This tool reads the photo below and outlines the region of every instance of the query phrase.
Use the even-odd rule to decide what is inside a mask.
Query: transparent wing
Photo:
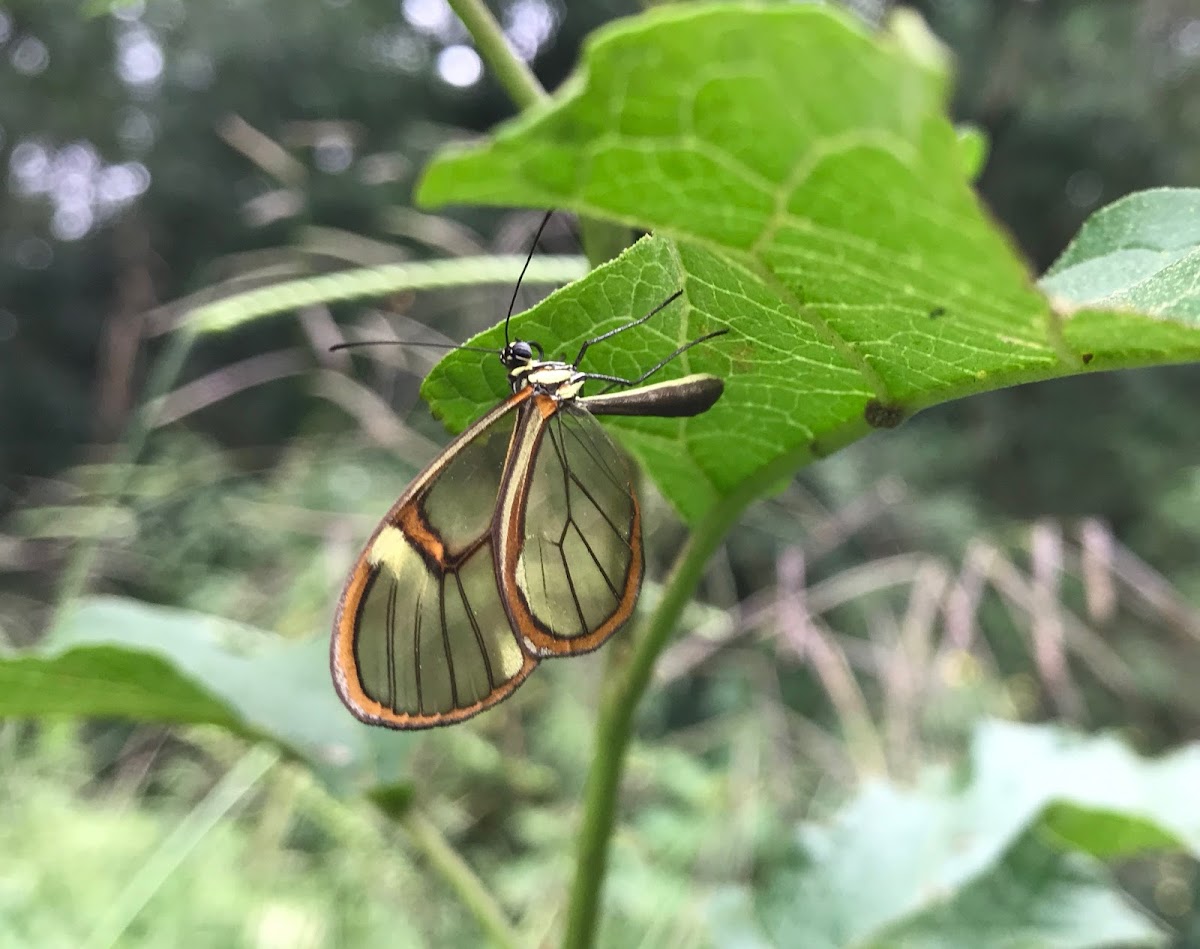
[[[407,490],[380,525],[356,563],[339,603],[331,650],[331,664],[336,688],[348,708],[361,720],[396,728],[420,728],[460,721],[506,698],[537,665],[517,641],[496,580],[492,522],[523,396],[514,396],[462,434]]]
[[[510,477],[504,486],[497,542],[508,610],[527,650],[537,656],[563,655],[594,650],[628,620],[636,602],[643,571],[639,509],[632,474],[622,454],[590,413],[570,402],[546,406],[533,399],[522,415],[510,462]]]

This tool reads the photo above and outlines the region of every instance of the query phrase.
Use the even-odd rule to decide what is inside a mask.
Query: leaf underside
[[[723,5],[669,7],[612,25],[592,37],[578,73],[546,105],[522,115],[481,144],[446,152],[429,166],[418,195],[427,205],[453,202],[554,207],[648,231],[657,236],[513,321],[513,333],[570,356],[584,339],[647,312],[678,289],[684,298],[648,324],[587,354],[586,369],[631,377],[688,339],[723,326],[732,332],[685,355],[671,372],[709,371],[726,378],[726,395],[709,413],[692,420],[621,420],[613,424],[668,497],[692,521],[757,472],[787,470],[936,402],[1021,382],[1117,366],[1200,357],[1200,334],[1193,306],[1165,303],[1146,315],[1069,306],[1059,291],[1051,305],[970,188],[962,141],[945,115],[947,80],[935,57],[917,54],[897,36],[869,35],[844,14],[818,5]],[[504,373],[485,356],[458,352],[445,358],[425,382],[425,395],[455,431],[504,394]],[[493,346],[503,337],[493,329],[473,342]],[[1196,261],[1183,252],[1185,271],[1195,273]]]

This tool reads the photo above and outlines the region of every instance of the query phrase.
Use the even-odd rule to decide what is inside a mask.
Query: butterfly
[[[633,380],[580,369],[589,347],[642,324],[680,298],[680,290],[647,314],[582,343],[574,361],[547,360],[538,342],[508,339],[498,354],[512,393],[462,432],[412,481],[373,532],[350,572],[337,606],[331,643],[331,669],[336,691],[351,713],[366,723],[400,729],[419,729],[461,722],[509,697],[544,658],[584,653],[597,648],[625,624],[633,614],[644,572],[641,511],[631,467],[595,415],[693,416],[708,410],[724,392],[721,379],[703,373],[643,386],[649,377],[691,347],[728,331],[719,330],[689,342]],[[587,382],[608,384],[600,394],[583,395]]]

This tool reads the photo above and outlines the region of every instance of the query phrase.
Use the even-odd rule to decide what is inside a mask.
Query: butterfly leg
[[[690,348],[718,336],[724,335],[730,331],[727,327],[719,330],[708,333],[681,346],[638,377],[631,379],[596,373],[584,373],[586,379],[609,382],[610,386],[606,387],[601,394],[609,391],[616,386],[635,386],[643,382]]]
[[[588,348],[592,345],[610,338],[620,333],[644,323],[661,311],[682,295],[683,290],[678,290],[656,307],[644,316],[621,325],[599,336],[585,341],[582,345],[576,358],[572,364],[574,368],[578,368]]]

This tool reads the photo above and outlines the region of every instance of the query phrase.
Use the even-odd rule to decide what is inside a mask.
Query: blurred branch
[[[922,565],[913,581],[908,604],[889,657],[881,655],[885,733],[886,742],[893,771],[906,778],[915,774],[922,699],[927,693],[929,673],[932,668],[937,620],[950,584],[950,573],[944,564],[932,558]]]
[[[300,190],[292,188],[277,188],[250,198],[243,203],[241,209],[242,220],[250,227],[255,228],[265,227],[282,220],[298,216],[305,209],[305,196]]]
[[[217,823],[247,795],[279,759],[280,753],[274,749],[256,747],[250,750],[221,779],[208,795],[179,822],[172,833],[165,838],[111,904],[106,915],[97,923],[85,945],[89,947],[108,947],[118,944],[127,929],[170,876],[196,848]]]
[[[324,364],[334,363],[337,359],[338,353],[330,351],[330,347],[344,340],[342,333],[328,306],[322,305],[314,305],[300,310],[298,314],[299,323],[317,360]],[[343,366],[349,363],[339,361]]]
[[[1112,564],[1114,573],[1145,607],[1149,608],[1148,616],[1153,619],[1162,620],[1193,643],[1200,640],[1200,612],[1193,608],[1169,581],[1125,546],[1114,541],[1112,553]]]
[[[299,229],[300,249],[309,254],[332,258],[362,267],[376,266],[403,262],[411,257],[405,248],[338,228],[310,225]]]
[[[107,442],[117,435],[132,405],[135,367],[144,337],[145,313],[157,303],[151,271],[152,252],[146,230],[135,215],[117,226],[114,250],[118,263],[116,302],[104,323],[96,382],[95,435],[99,441]]]
[[[307,176],[307,169],[280,144],[235,114],[230,114],[217,123],[215,131],[229,146],[244,156],[259,168],[289,188],[294,188],[302,184]]]
[[[431,248],[456,256],[466,256],[484,253],[485,248],[478,235],[464,225],[443,216],[421,213],[410,208],[395,206],[382,211],[382,224],[389,232],[421,243]]]
[[[1120,655],[1098,635],[1069,611],[1064,609],[1060,614],[1064,629],[1066,646],[1091,668],[1093,674],[1113,692],[1130,701],[1139,697],[1139,684]],[[980,547],[987,555],[983,561],[986,578],[1009,606],[1019,611],[1031,621],[1037,609],[1032,580],[1028,579],[1000,550],[989,544],[980,543]]]
[[[439,449],[437,445],[417,434],[398,420],[387,403],[371,390],[340,373],[330,370],[322,370],[315,375],[314,393],[336,404],[357,420],[362,430],[377,443],[393,451],[405,460],[423,463],[433,458]]]
[[[1054,522],[1043,520],[1033,526],[1030,537],[1031,591],[1033,606],[1030,615],[1030,630],[1035,666],[1058,713],[1079,722],[1083,717],[1084,703],[1071,678],[1064,649],[1064,627],[1061,602],[1061,579],[1063,571],[1063,541],[1060,526]]]
[[[1080,549],[1080,578],[1083,583],[1088,616],[1092,622],[1106,624],[1115,616],[1117,605],[1117,593],[1114,581],[1113,561],[1114,539],[1107,526],[1097,518],[1087,518],[1080,524],[1078,530]]]
[[[777,567],[777,621],[784,638],[798,657],[806,659],[822,684],[831,701],[851,757],[859,772],[882,776],[887,774],[887,760],[882,741],[872,721],[867,701],[851,669],[846,656],[828,632],[820,626],[806,604],[804,555],[795,547],[781,553]]]
[[[667,651],[658,665],[655,681],[661,685],[683,677],[738,638],[775,622],[778,600],[774,590],[767,590],[746,599],[733,615],[723,610],[697,627],[693,633]],[[805,593],[810,614],[818,616],[836,607],[881,590],[912,583],[924,567],[928,559],[918,554],[902,554],[849,567],[812,585]]]
[[[408,808],[399,822],[415,847],[422,853],[436,872],[456,893],[494,943],[506,949],[516,949],[521,943],[511,925],[485,885],[473,872],[465,861],[448,842],[437,828],[416,806]]]
[[[383,297],[405,290],[438,289],[509,283],[525,264],[524,256],[491,255],[479,257],[392,264],[334,272],[271,285],[220,299],[188,313],[185,324],[198,332],[222,332],[263,317],[294,311],[305,306]],[[561,283],[580,278],[584,272],[577,257],[540,257],[529,262],[525,279],[534,282]]]
[[[985,589],[987,561],[991,558],[990,548],[986,549],[981,542],[973,541],[968,547],[962,566],[945,600],[944,611],[946,635],[941,646],[940,652],[955,651],[963,653],[972,651],[975,635],[975,621]]]
[[[277,284],[285,280],[304,276],[308,271],[297,259],[293,251],[283,249],[249,252],[228,258],[231,267],[239,267],[244,265],[249,268],[222,278],[216,278],[202,289],[146,311],[144,315],[146,337],[156,337],[176,330],[190,313],[207,305],[236,294]]]
[[[310,365],[300,350],[288,349],[254,356],[234,363],[186,384],[159,399],[148,407],[153,419],[153,427],[164,426],[249,388],[304,372]]]
[[[452,260],[397,263],[312,274],[311,254],[303,264],[296,249],[270,249],[225,258],[226,266],[249,265],[255,269],[224,278],[197,292],[152,309],[145,314],[150,337],[177,329],[190,320],[221,315],[223,322],[271,315],[311,305],[388,296],[404,291],[427,289],[471,288],[489,285],[510,286],[526,260],[523,254],[459,256]],[[585,275],[587,262],[577,256],[544,255],[531,260],[523,284],[561,285]],[[314,248],[315,253],[337,256],[331,245]],[[376,251],[393,245],[372,242]],[[396,255],[404,255],[404,248],[395,248]]]
[[[143,404],[132,416],[97,495],[115,508],[127,488],[130,469],[140,454],[156,419],[156,406],[178,377],[197,335],[192,328],[184,328],[172,336],[164,350],[154,364],[146,385]],[[83,540],[63,572],[52,627],[85,587],[99,549],[99,537]]]

